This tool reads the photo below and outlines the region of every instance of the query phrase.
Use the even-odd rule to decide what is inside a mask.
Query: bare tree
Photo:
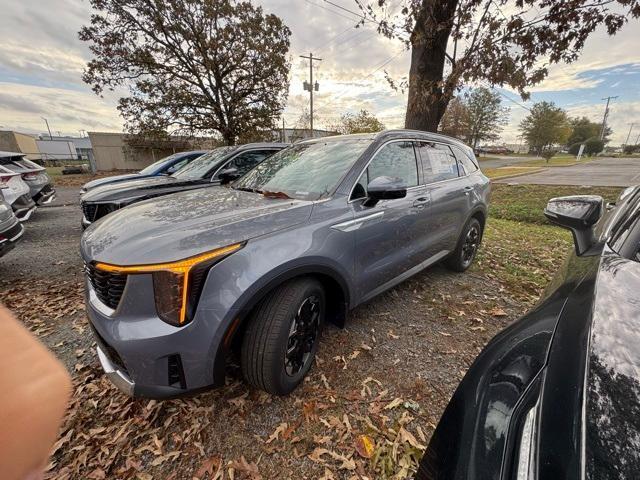
[[[577,60],[586,40],[597,27],[603,24],[610,36],[616,34],[629,18],[640,16],[640,2],[636,0],[464,0],[403,0],[400,14],[396,16],[389,13],[391,0],[355,0],[361,10],[364,22],[377,22],[380,33],[392,38],[400,38],[411,51],[411,64],[408,81],[408,100],[405,127],[431,131],[435,131],[451,99],[463,84],[486,82],[490,85],[507,85],[518,91],[523,98],[528,98],[527,89],[543,80],[548,74],[548,65],[561,62],[569,63]]]
[[[120,87],[128,88],[130,94],[120,99],[118,108],[125,119],[128,131],[159,133],[170,131],[184,133],[219,133],[227,144],[233,144],[240,135],[272,128],[284,107],[288,90],[290,31],[276,15],[268,14],[248,1],[226,0],[89,0],[96,13],[92,15],[90,25],[82,27],[78,37],[89,44],[94,57],[85,68],[83,79],[97,94]]]

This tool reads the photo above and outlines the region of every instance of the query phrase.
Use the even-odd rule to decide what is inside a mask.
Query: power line
[[[347,19],[351,21],[357,21],[353,17],[349,17],[341,13],[327,7],[321,4],[316,3],[310,0],[304,0],[308,3],[333,13],[343,18]]]

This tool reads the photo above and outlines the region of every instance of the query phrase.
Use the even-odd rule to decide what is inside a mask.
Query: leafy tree
[[[558,107],[552,102],[543,101],[533,105],[528,116],[524,118],[520,124],[520,129],[530,148],[540,155],[554,145],[565,144],[571,132],[568,116],[564,110]]]
[[[584,153],[589,156],[596,155],[604,150],[605,143],[599,137],[595,136],[586,140],[584,144],[585,146]]]
[[[447,109],[440,122],[439,133],[453,137],[464,141],[468,141],[469,125],[469,112],[467,104],[464,98],[457,96],[451,100]]]
[[[640,144],[636,145],[624,145],[623,149],[623,153],[628,154],[632,154],[638,152],[640,152]]]
[[[468,116],[468,142],[475,151],[479,141],[495,140],[499,138],[499,133],[508,120],[508,108],[502,107],[500,95],[496,92],[484,87],[473,89],[468,98],[467,104]]]
[[[385,129],[384,124],[377,119],[374,115],[366,110],[362,109],[358,114],[348,113],[342,115],[339,122],[337,124],[330,126],[330,129],[338,132],[342,134],[369,133],[373,133],[381,131]]]
[[[94,58],[88,63],[82,78],[98,94],[118,88],[128,88],[130,95],[119,99],[118,108],[130,132],[161,132],[171,130],[176,133],[219,133],[227,144],[233,144],[241,134],[273,128],[275,120],[283,109],[288,90],[290,31],[277,16],[265,13],[249,1],[231,0],[90,0],[90,4],[97,12],[92,15],[90,25],[81,27],[79,38],[87,42]]]
[[[577,59],[589,35],[600,25],[604,25],[609,35],[615,35],[631,17],[640,17],[640,4],[638,0],[567,0],[562,2],[551,0],[408,0],[403,2],[400,14],[392,15],[392,0],[355,0],[362,12],[362,22],[377,22],[379,32],[390,38],[400,38],[411,52],[411,64],[408,79],[401,83],[408,86],[408,100],[405,124],[407,128],[435,131],[450,101],[464,84],[485,81],[492,85],[509,86],[518,91],[523,98],[528,98],[528,88],[541,82],[548,74],[547,65],[561,62],[570,63]]]
[[[586,117],[575,117],[570,120],[572,131],[567,141],[567,145],[580,144],[584,143],[587,139],[600,136],[602,125],[601,123],[593,122]],[[611,134],[611,130],[608,126],[605,130],[605,143],[609,141],[607,137]]]

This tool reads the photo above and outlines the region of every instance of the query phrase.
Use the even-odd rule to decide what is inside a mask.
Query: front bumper
[[[118,308],[114,311],[99,300],[90,282],[86,282],[86,309],[89,322],[99,348],[98,355],[106,376],[121,390],[129,396],[162,399],[176,397],[224,384],[224,374],[214,377],[214,365],[219,344],[217,337],[216,318],[209,310],[206,320],[202,314],[184,327],[173,327],[157,317],[153,292],[153,283],[151,275],[129,275]],[[177,369],[179,381],[172,381]]]
[[[14,247],[21,239],[23,235],[24,231],[24,227],[21,223],[17,222],[12,225],[12,226],[5,230],[0,233],[0,257],[4,255],[14,248]]]

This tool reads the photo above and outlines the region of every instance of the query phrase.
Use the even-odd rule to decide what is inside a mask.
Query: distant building
[[[0,151],[18,152],[26,154],[26,157],[30,160],[41,161],[42,157],[37,145],[36,140],[33,136],[13,131],[0,131]]]
[[[79,160],[89,161],[93,153],[90,137],[60,136],[54,136],[50,137],[46,134],[41,134],[37,136],[39,137],[38,144],[41,145],[40,150],[42,153],[51,151],[51,154],[58,153],[66,156],[70,151],[75,153],[72,158]],[[71,149],[67,146],[61,148],[54,143],[48,143],[50,142],[63,142],[72,143]],[[62,150],[59,152],[55,152],[58,150]]]
[[[173,136],[165,139],[147,138],[129,134],[100,132],[88,132],[95,159],[95,163],[97,171],[122,170],[139,170],[158,160],[174,153],[191,150],[212,149],[219,145],[219,140],[207,137],[181,137]]]
[[[304,140],[312,138],[320,138],[330,136],[339,135],[339,133],[334,131],[314,129],[312,133],[309,129],[287,128],[282,129],[273,130],[273,141],[279,141],[285,143],[293,143],[300,140]]]

